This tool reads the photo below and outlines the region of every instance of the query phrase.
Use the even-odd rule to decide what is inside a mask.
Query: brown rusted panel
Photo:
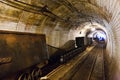
[[[11,73],[13,73],[29,67],[33,65],[42,63],[47,60],[48,57],[47,52],[45,36],[46,35],[40,34],[26,33],[16,32],[0,31],[0,77],[2,77]]]

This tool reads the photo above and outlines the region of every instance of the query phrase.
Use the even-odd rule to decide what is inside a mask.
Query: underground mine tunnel
[[[120,21],[120,0],[0,0],[0,80],[120,80],[120,48],[120,25],[119,27]]]

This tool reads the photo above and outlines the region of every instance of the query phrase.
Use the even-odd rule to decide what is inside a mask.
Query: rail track
[[[97,46],[93,48],[87,52],[86,52],[87,50],[80,54],[74,57],[70,60],[69,61],[62,64],[57,64],[43,68],[44,69],[41,69],[44,74],[42,76],[38,76],[38,77],[33,79],[29,76],[26,76],[27,79],[25,80],[28,80],[29,77],[29,80],[107,80],[106,78],[105,69],[106,71],[105,66],[105,62],[104,49],[103,47],[99,47]],[[41,74],[39,70],[37,73]],[[55,69],[51,70],[51,67]],[[50,73],[46,73],[46,71],[48,72]],[[68,55],[67,53],[66,55]],[[49,69],[50,67],[50,71]],[[34,73],[33,75],[35,75]]]
[[[95,47],[97,48],[93,48],[95,49],[88,54],[89,55],[79,68],[77,72],[70,78],[68,79],[71,80],[107,80],[105,77],[104,61],[104,52],[102,47]]]

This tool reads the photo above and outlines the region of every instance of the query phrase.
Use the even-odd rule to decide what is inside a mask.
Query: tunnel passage
[[[106,30],[105,26],[103,26],[97,23],[91,23],[87,22],[79,26],[83,28],[78,28],[78,30],[79,34],[78,32],[76,36],[78,36],[75,38],[79,37],[83,38],[81,37],[85,38],[82,40],[85,42],[83,42],[79,40],[81,43],[82,46],[82,43],[87,46],[99,44],[106,46],[109,38],[111,37],[108,36],[108,32]]]
[[[47,44],[51,45],[52,46],[60,48],[61,47],[66,43],[71,40],[73,40],[78,36],[79,38],[80,34],[80,28],[86,24],[82,24],[86,22],[92,23],[95,22],[100,24],[104,26],[106,28],[107,34],[105,35],[109,36],[107,38],[106,51],[108,59],[107,60],[109,64],[109,71],[108,75],[112,80],[112,78],[115,74],[119,74],[120,66],[119,67],[120,61],[119,53],[120,51],[120,40],[119,35],[120,31],[119,28],[120,21],[119,23],[120,14],[119,16],[120,11],[119,9],[120,5],[120,1],[118,0],[71,0],[1,0],[0,3],[0,30],[15,31],[26,32],[37,33],[41,33],[46,34]]]
[[[107,42],[106,38],[107,39],[106,35],[103,31],[99,31],[93,34],[93,40],[99,43],[100,44],[106,45],[107,44],[106,40]]]
[[[88,41],[87,43],[90,43],[89,41],[89,39],[93,39],[92,40],[91,44],[92,42],[94,46],[96,44],[97,44],[101,45],[105,47],[107,44],[107,38],[109,38],[103,30],[97,29],[87,34],[87,40],[88,38],[87,42]]]

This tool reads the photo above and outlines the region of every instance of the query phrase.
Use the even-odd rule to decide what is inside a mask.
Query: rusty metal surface
[[[12,32],[0,31],[0,78],[4,76],[21,70],[27,68],[31,66],[39,63],[43,63],[47,58],[47,54],[46,45],[45,35],[41,34],[24,33],[18,32]]]

